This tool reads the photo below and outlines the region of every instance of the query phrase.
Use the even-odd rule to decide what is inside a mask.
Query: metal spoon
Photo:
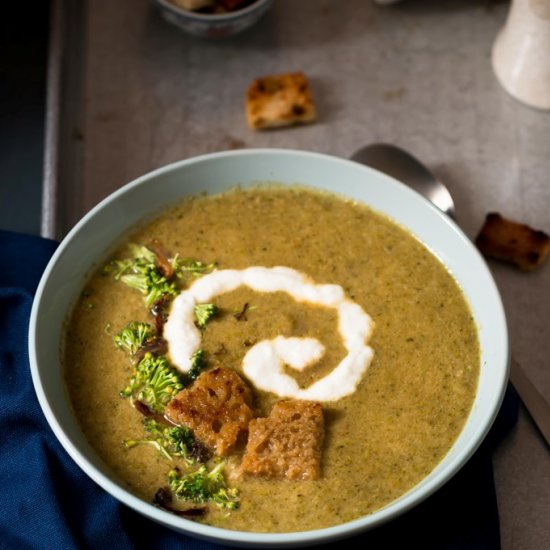
[[[394,145],[383,143],[375,143],[361,148],[352,155],[351,159],[381,171],[408,185],[433,203],[451,218],[455,218],[455,208],[453,199],[445,185],[439,181],[427,167],[406,151]]]
[[[447,215],[454,219],[455,215],[455,208],[453,199],[445,185],[437,179],[427,167],[409,153],[394,145],[383,143],[375,143],[361,148],[351,155],[352,160],[371,167],[385,173],[406,184],[428,199]],[[550,405],[529,379],[527,373],[512,356],[510,368],[510,380],[535,423],[549,446],[550,446]]]

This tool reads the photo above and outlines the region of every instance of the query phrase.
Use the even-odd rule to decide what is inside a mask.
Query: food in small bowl
[[[241,32],[255,24],[271,7],[273,0],[154,0],[165,20],[192,35],[205,38],[215,38],[228,37]]]
[[[276,150],[242,150],[189,159],[152,172],[120,189],[87,214],[63,241],[43,276],[32,311],[29,346],[33,381],[47,419],[65,448],[88,475],[119,500],[157,522],[191,535],[224,543],[260,546],[316,544],[349,536],[388,521],[422,501],[452,477],[473,453],[489,429],[502,400],[508,369],[507,329],[499,294],[483,259],[457,226],[423,198],[393,179],[354,162],[308,152]],[[286,506],[273,506],[273,494]]]

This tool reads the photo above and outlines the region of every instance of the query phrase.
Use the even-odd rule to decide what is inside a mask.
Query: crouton
[[[264,478],[285,478],[291,480],[311,480],[320,478],[321,468],[321,458],[324,435],[324,419],[321,405],[313,402],[284,400],[275,404],[268,418],[254,419],[249,423],[249,438],[241,466],[241,473]]]
[[[260,129],[278,127],[310,122],[316,120],[316,111],[308,81],[302,72],[293,73],[262,77],[255,80],[249,86],[246,96],[246,114],[248,125],[253,129]]]
[[[532,270],[543,263],[550,249],[550,237],[542,231],[533,229],[527,225],[506,219],[498,213],[489,213],[486,217],[484,224],[475,240],[477,247],[485,256],[509,262],[526,271]]]
[[[250,389],[236,372],[229,368],[219,367],[202,373],[191,387],[182,390],[169,402],[165,412],[168,419],[176,424],[190,427],[200,442],[220,456],[226,456],[234,452],[241,442],[245,442],[249,422],[253,417],[253,411],[251,407],[252,397]]]

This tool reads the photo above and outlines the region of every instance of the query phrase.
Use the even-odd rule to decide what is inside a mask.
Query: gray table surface
[[[41,207],[42,162],[44,143],[44,120],[49,1],[37,4],[33,19],[28,19],[28,6],[16,3],[4,6],[0,20],[0,228],[36,234],[40,233]]]
[[[62,148],[46,170],[46,192],[58,196],[46,198],[44,230],[63,234],[83,213],[116,188],[151,169],[192,155],[239,147],[278,147],[306,149],[347,157],[361,145],[377,141],[394,142],[421,157],[448,186],[456,200],[458,222],[470,237],[474,238],[490,210],[550,232],[550,113],[529,109],[508,96],[498,84],[491,69],[490,54],[494,39],[505,19],[509,3],[466,0],[411,0],[386,8],[365,0],[277,0],[272,10],[255,27],[238,36],[222,41],[207,41],[190,37],[163,21],[148,0],[96,0],[82,5],[81,29],[72,33],[73,73],[60,81],[61,91],[70,95],[62,105],[50,105],[50,116],[62,114],[63,120],[54,134]],[[550,452],[523,409],[517,426],[502,444],[494,459],[503,549],[534,549],[547,548],[550,540]],[[550,399],[550,262],[531,274],[520,273],[505,264],[490,263],[507,311],[513,352],[546,398]],[[252,79],[263,74],[303,70],[311,80],[319,121],[312,125],[262,133],[249,131],[243,114],[244,91]]]

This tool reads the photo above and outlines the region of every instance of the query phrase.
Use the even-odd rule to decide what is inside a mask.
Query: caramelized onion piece
[[[165,308],[167,304],[167,300],[164,296],[154,303],[150,311],[154,318],[155,322],[155,326],[156,332],[159,338],[162,338],[164,327],[167,317]]]
[[[179,509],[172,507],[172,493],[168,487],[162,487],[157,490],[152,503],[179,516],[189,518],[205,516],[206,511],[206,507],[193,507],[185,509]]]
[[[168,421],[164,416],[151,410],[146,404],[139,400],[134,400],[133,403],[134,408],[141,414],[147,418],[151,418],[160,424],[167,426],[173,426],[173,424]]]
[[[250,303],[246,302],[240,312],[234,314],[235,319],[238,321],[246,321],[247,319],[246,315],[249,308],[249,304]]]
[[[156,338],[140,348],[136,353],[134,359],[139,362],[143,358],[145,354],[149,352],[158,355],[162,355],[166,354],[168,349],[167,342],[162,338]]]
[[[174,271],[172,266],[170,263],[168,255],[164,249],[158,241],[154,239],[148,247],[156,254],[157,258],[157,263],[158,267],[162,273],[167,279],[171,279],[174,275]]]

